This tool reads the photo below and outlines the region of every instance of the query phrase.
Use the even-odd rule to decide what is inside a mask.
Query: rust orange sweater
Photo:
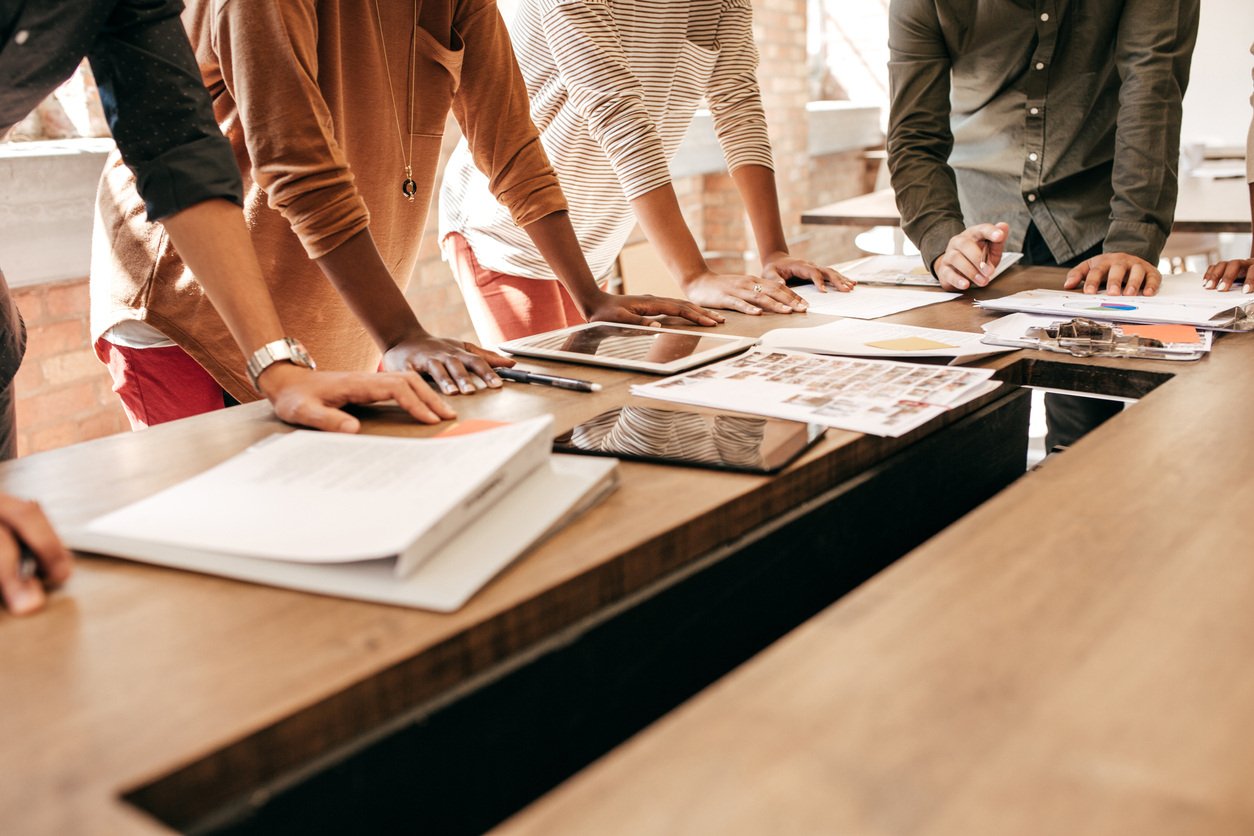
[[[219,123],[231,143],[245,179],[245,217],[286,332],[304,342],[323,369],[369,370],[378,366],[380,350],[312,260],[328,253],[368,226],[387,267],[402,286],[413,269],[430,202],[446,118],[451,108],[493,192],[520,226],[567,207],[530,116],[526,87],[516,65],[505,26],[492,0],[419,0],[410,89],[413,1],[379,0],[387,59],[385,63],[374,0],[190,0],[184,16]],[[113,159],[101,182],[91,278],[93,339],[127,318],[148,322],[186,350],[239,400],[256,399],[244,371],[244,360],[226,328],[158,225],[147,222],[129,170]],[[418,192],[412,204],[401,192],[409,136],[402,149],[386,76],[389,70],[402,130],[408,130],[412,106],[412,166]]]

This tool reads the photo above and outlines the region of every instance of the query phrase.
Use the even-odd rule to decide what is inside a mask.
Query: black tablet
[[[772,473],[780,470],[822,436],[825,428],[819,425],[748,415],[636,406],[625,406],[602,413],[554,439],[555,452],[601,455],[633,460],[754,473]]]
[[[498,348],[511,354],[662,374],[674,374],[746,350],[756,344],[757,338],[742,337],[711,331],[702,332],[634,325],[603,323],[586,323],[504,342]]]

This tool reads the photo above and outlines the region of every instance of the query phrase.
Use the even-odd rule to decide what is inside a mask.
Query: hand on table
[[[1123,253],[1104,253],[1083,262],[1068,272],[1063,287],[1068,290],[1074,289],[1082,284],[1084,294],[1095,294],[1101,291],[1104,281],[1107,295],[1116,296],[1155,295],[1162,282],[1161,274],[1154,265],[1134,255]]]
[[[722,316],[705,310],[697,305],[687,301],[649,295],[626,295],[601,292],[583,312],[589,322],[611,322],[641,325],[651,325],[658,324],[647,317],[666,316],[677,316],[701,326],[715,326],[725,321]]]
[[[831,268],[823,268],[807,260],[796,258],[786,253],[777,253],[765,259],[762,277],[768,282],[773,281],[782,283],[791,278],[809,279],[822,292],[826,292],[828,283],[838,292],[850,292],[857,283]]]
[[[52,588],[64,583],[72,572],[72,557],[61,542],[38,504],[5,494],[0,494],[0,593],[4,603],[13,614],[22,615],[36,611],[43,607],[46,600],[45,586]],[[31,577],[24,577],[22,563],[22,543],[36,561],[36,574]]]
[[[966,290],[973,284],[980,287],[987,286],[1001,260],[1009,232],[1009,224],[1002,222],[992,224],[978,224],[967,229],[951,238],[944,253],[935,260],[932,266],[933,272],[945,290]]]
[[[1243,282],[1243,293],[1249,293],[1254,292],[1254,257],[1246,259],[1235,259],[1218,262],[1209,266],[1204,275],[1204,289],[1216,289],[1222,292],[1232,289],[1239,281]]]
[[[511,367],[515,361],[469,342],[440,338],[425,334],[397,343],[383,355],[383,368],[389,372],[415,371],[429,376],[445,395],[472,394],[483,387],[500,388],[502,381],[493,371],[493,367]]]
[[[771,279],[741,274],[722,274],[711,272],[704,272],[685,280],[683,284],[684,293],[693,301],[709,307],[732,310],[751,315],[758,315],[764,312],[786,314],[805,311],[809,304],[786,285],[782,279],[776,278]]]
[[[260,375],[262,393],[270,400],[278,417],[285,422],[321,430],[351,433],[359,431],[360,421],[338,408],[350,404],[368,404],[393,399],[418,422],[431,424],[455,418],[457,413],[415,372],[346,372],[314,371],[288,363],[274,363]]]

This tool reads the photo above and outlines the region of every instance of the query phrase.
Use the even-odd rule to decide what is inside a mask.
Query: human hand
[[[847,292],[853,289],[856,283],[833,269],[820,267],[809,261],[793,257],[786,253],[777,253],[765,259],[762,276],[766,280],[784,283],[790,278],[810,279],[821,292],[826,292],[826,285],[830,284],[837,292]]]
[[[794,312],[804,312],[809,304],[778,278],[769,279],[748,275],[705,272],[689,278],[683,284],[684,293],[692,300],[706,306],[732,310],[751,315],[758,315],[764,312],[787,314]]]
[[[1094,294],[1100,292],[1104,279],[1106,284],[1106,294],[1110,296],[1134,296],[1140,293],[1146,296],[1154,296],[1161,284],[1162,276],[1156,267],[1143,259],[1127,253],[1104,253],[1084,261],[1069,271],[1063,285],[1064,289],[1071,290],[1083,284],[1083,293]]]
[[[1001,260],[1009,232],[1009,224],[1002,222],[992,224],[978,224],[967,229],[951,238],[944,253],[933,262],[932,269],[943,289],[964,291],[973,283],[980,287],[987,286]]]
[[[262,392],[271,402],[278,417],[285,422],[327,431],[354,433],[360,429],[360,421],[338,408],[349,404],[366,404],[393,399],[418,422],[432,424],[455,418],[457,413],[415,372],[381,372],[375,373],[315,371],[288,363],[275,363],[262,372],[259,381]]]
[[[472,394],[482,387],[500,388],[502,380],[492,371],[494,367],[511,367],[516,362],[472,343],[424,335],[404,340],[391,347],[383,356],[383,368],[387,371],[414,371],[428,375],[445,395]]]
[[[714,326],[726,321],[722,316],[708,311],[691,302],[649,295],[624,295],[601,292],[583,312],[590,322],[598,321],[645,325],[657,324],[646,317],[657,316],[679,316],[701,326]]]
[[[1209,266],[1204,275],[1204,289],[1216,289],[1222,292],[1230,290],[1239,280],[1243,280],[1243,293],[1249,293],[1254,292],[1254,257],[1247,259],[1236,259],[1218,262]]]
[[[42,608],[46,600],[45,586],[56,587],[68,579],[72,570],[72,557],[61,542],[38,504],[5,494],[0,494],[0,593],[7,608],[15,615],[29,614]],[[23,543],[34,560],[35,576],[29,576],[23,571]]]

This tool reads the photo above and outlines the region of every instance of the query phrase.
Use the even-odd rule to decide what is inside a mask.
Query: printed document
[[[861,284],[875,284],[907,286],[940,287],[940,283],[931,273],[919,255],[872,255],[835,265],[831,268]],[[996,278],[1022,259],[1023,253],[1005,252],[991,278]]]
[[[825,354],[866,357],[936,357],[948,359],[952,365],[1015,349],[1009,347],[989,345],[981,341],[983,334],[850,319],[845,319],[815,327],[805,328],[779,328],[766,333],[759,343],[764,346]]]
[[[860,319],[874,319],[958,298],[962,294],[937,291],[917,290],[894,287],[859,286],[846,293],[829,290],[821,292],[812,284],[792,288],[809,303],[808,313],[813,313]]]
[[[976,301],[979,307],[994,311],[1019,312],[1041,315],[1046,314],[1133,323],[1174,323],[1221,330],[1249,330],[1254,327],[1254,301],[1243,295],[1200,290],[1191,291],[1172,285],[1166,293],[1154,296],[1120,296],[1042,289],[1025,291],[997,299]]]
[[[1001,384],[990,380],[993,371],[830,356],[758,347],[745,355],[657,382],[632,387],[632,394],[642,397],[807,422],[880,436],[896,437],[916,428],[949,409],[995,389]]]
[[[422,439],[340,434],[301,430],[273,437],[197,476],[89,523],[87,531],[136,538],[180,547],[255,558],[302,563],[340,563],[397,557],[395,572],[403,577],[549,457],[552,419],[545,416],[469,436]]]

